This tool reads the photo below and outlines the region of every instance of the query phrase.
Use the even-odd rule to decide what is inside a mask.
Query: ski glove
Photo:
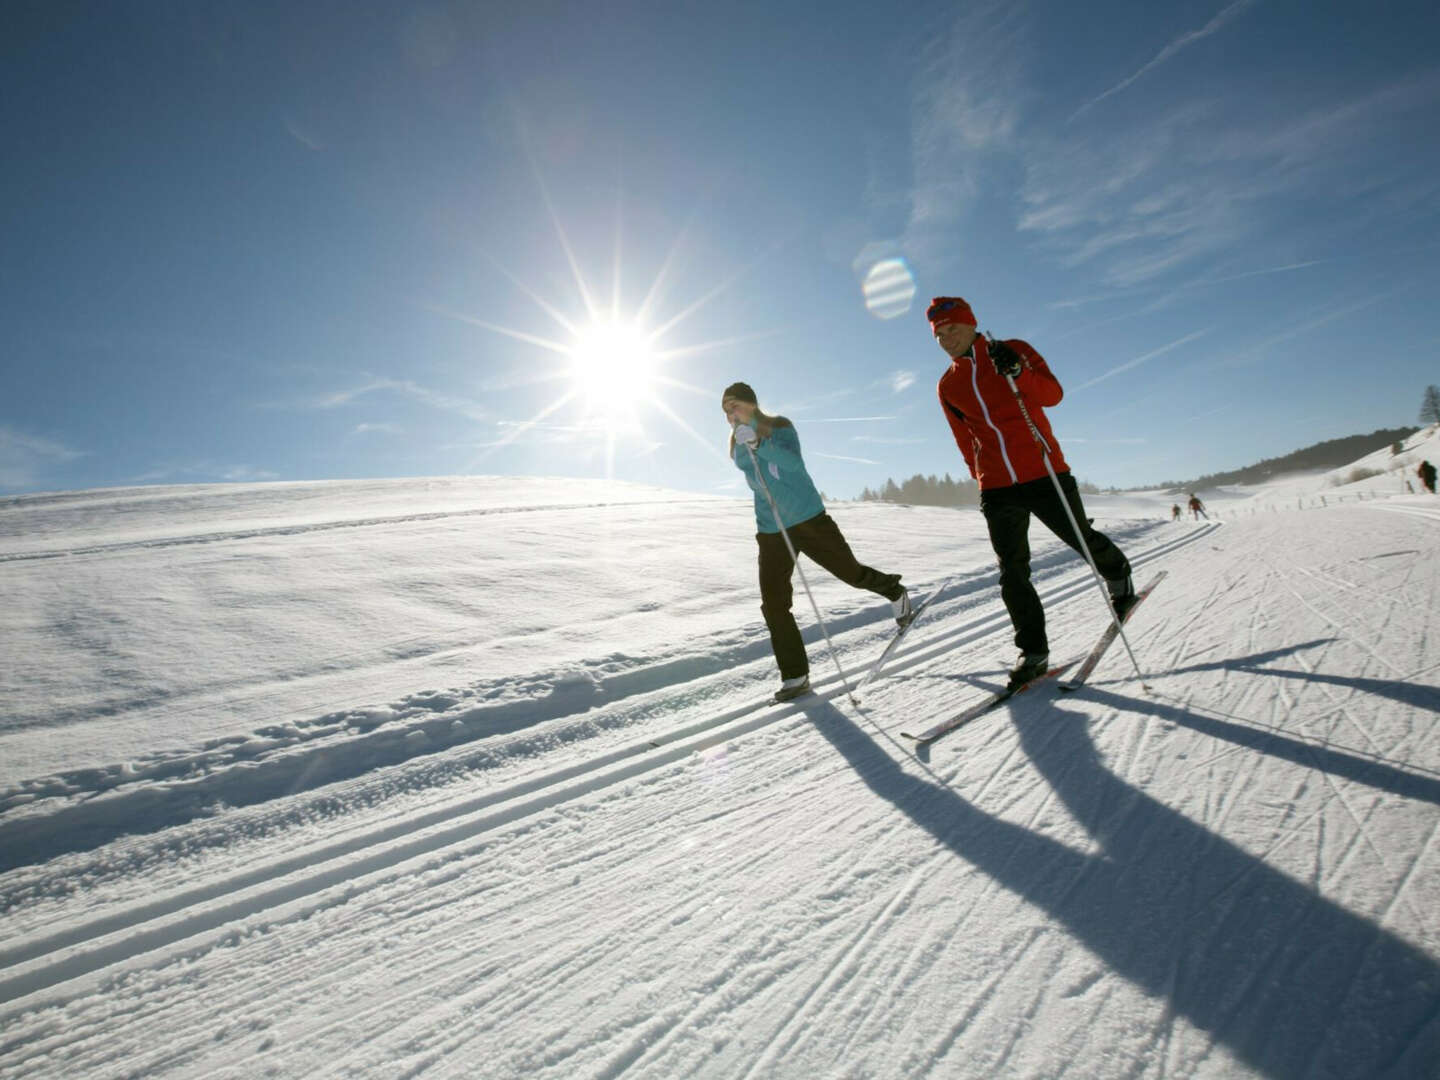
[[[753,448],[757,445],[758,439],[754,428],[745,424],[740,424],[735,427],[733,433],[736,442],[743,445]]]
[[[990,355],[997,371],[1001,376],[1016,377],[1022,372],[1022,361],[1017,353],[1002,341],[993,340],[988,343]]]

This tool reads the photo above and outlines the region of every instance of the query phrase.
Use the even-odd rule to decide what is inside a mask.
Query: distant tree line
[[[888,479],[881,489],[875,490],[866,487],[859,496],[860,500],[952,507],[979,506],[979,488],[974,480],[955,481],[948,472],[941,480],[934,475],[924,476],[917,474],[897,485],[893,479]]]
[[[1414,428],[1402,429],[1381,429],[1366,435],[1357,435],[1324,441],[1277,458],[1263,460],[1245,468],[1203,476],[1191,481],[1166,481],[1161,487],[1193,490],[1231,484],[1251,484],[1263,482],[1275,476],[1302,471],[1317,471],[1338,468],[1379,449],[1389,447],[1411,435]]]
[[[896,503],[950,507],[978,507],[980,500],[978,484],[970,479],[957,481],[948,473],[942,478],[917,474],[899,484],[889,478],[878,491],[866,487],[858,497],[863,501],[882,501]],[[1099,491],[1093,484],[1079,482],[1081,492],[1093,494]]]

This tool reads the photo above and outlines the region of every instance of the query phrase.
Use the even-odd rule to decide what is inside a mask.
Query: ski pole
[[[855,707],[860,708],[855,700],[848,679],[840,665],[836,651],[795,549],[781,518],[777,505],[764,478],[755,450],[750,444],[745,443],[746,448],[749,453],[755,472],[792,560],[794,567],[799,571],[799,575],[827,645],[830,655],[846,693]]]
[[[1012,375],[1004,375],[1006,380],[1016,400],[1023,418],[1041,450],[1043,462],[1074,533],[1079,547],[1105,600],[1105,605],[1130,658],[1143,688],[1149,689],[1145,682],[1145,677],[1137,661],[1103,580],[1051,463],[1048,445],[1032,419]]]

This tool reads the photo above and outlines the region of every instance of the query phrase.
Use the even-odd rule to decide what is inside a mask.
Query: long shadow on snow
[[[1251,1067],[1273,1078],[1423,1076],[1440,1057],[1440,968],[1431,957],[1365,918],[1348,911],[1120,779],[1104,767],[1082,716],[1059,707],[1014,717],[1023,749],[1073,815],[1099,843],[1101,851],[1090,855],[985,813],[945,784],[909,774],[855,722],[825,702],[804,709],[866,784],[952,851],[1061,924],[1108,967],[1216,1038]]]
[[[1214,670],[1232,670],[1293,679],[1306,682],[1323,683],[1384,696],[1401,703],[1440,712],[1440,688],[1403,680],[1389,680],[1337,675],[1261,666],[1265,660],[1272,658],[1279,650],[1250,657],[1214,662],[1175,669],[1174,674]]]
[[[1269,728],[1253,726],[1240,717],[1223,718],[1197,712],[1193,706],[1168,705],[1151,697],[1133,697],[1106,691],[1090,683],[1085,692],[1090,701],[1130,712],[1148,714],[1211,736],[1307,767],[1316,768],[1328,774],[1347,778],[1396,795],[1440,805],[1440,776],[1411,772],[1362,754],[1292,738]]]

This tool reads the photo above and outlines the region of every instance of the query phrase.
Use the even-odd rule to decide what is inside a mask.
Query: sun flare
[[[621,409],[637,400],[652,397],[658,358],[650,337],[636,325],[619,322],[593,323],[579,332],[570,350],[572,375],[587,404],[593,409],[607,411]]]

